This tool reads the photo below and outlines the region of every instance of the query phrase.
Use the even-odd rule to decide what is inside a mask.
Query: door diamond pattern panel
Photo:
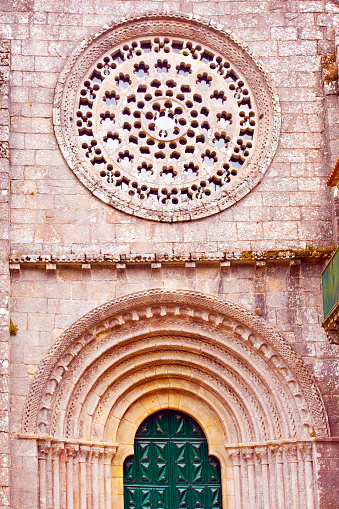
[[[126,459],[124,466],[124,487],[125,509],[182,509],[214,509],[221,508],[221,481],[219,461],[215,458],[208,456],[208,444],[203,432],[199,425],[191,418],[183,413],[172,410],[165,410],[156,413],[145,420],[138,429],[135,440],[135,455]]]

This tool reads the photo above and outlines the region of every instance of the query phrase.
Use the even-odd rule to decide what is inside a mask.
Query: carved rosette
[[[69,165],[76,175],[95,196],[124,212],[153,220],[173,222],[196,219],[216,213],[234,204],[249,192],[262,178],[271,161],[277,147],[280,125],[280,114],[277,96],[259,61],[249,54],[247,47],[218,25],[182,16],[154,14],[107,26],[99,33],[84,42],[70,57],[60,77],[56,90],[54,104],[54,125],[60,148]]]

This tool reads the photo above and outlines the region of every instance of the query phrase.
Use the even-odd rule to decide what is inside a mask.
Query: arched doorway
[[[169,509],[173,507],[191,509],[198,507],[203,508],[221,508],[221,483],[220,466],[217,459],[208,455],[208,445],[204,432],[196,421],[182,412],[167,409],[156,412],[145,420],[138,428],[134,443],[134,455],[127,458],[124,463],[124,509],[141,509],[146,508]]]
[[[317,478],[314,472],[318,465],[314,460],[318,442],[329,439],[328,419],[320,395],[302,359],[280,333],[260,317],[217,297],[184,290],[172,292],[156,289],[126,296],[104,304],[76,322],[52,345],[35,374],[27,401],[22,438],[38,441],[39,494],[42,508],[61,509],[60,501],[67,499],[67,509],[78,499],[80,509],[124,509],[124,462],[135,452],[134,440],[141,424],[156,412],[169,409],[189,415],[198,423],[208,441],[208,451],[221,462],[222,508],[264,507],[268,509],[299,507],[315,509],[317,501]],[[53,494],[54,503],[44,505]],[[51,496],[50,487],[51,470],[53,481]],[[174,505],[158,507],[172,509]]]

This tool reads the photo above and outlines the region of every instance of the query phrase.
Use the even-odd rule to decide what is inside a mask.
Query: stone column
[[[292,501],[292,505],[293,509],[299,509],[299,491],[298,468],[298,456],[297,445],[293,444],[289,444],[286,448],[290,464],[291,480]]]
[[[242,451],[244,459],[246,460],[247,468],[248,479],[249,497],[248,501],[249,503],[249,509],[256,508],[256,500],[255,477],[255,467],[254,452],[253,448],[247,448]]]
[[[117,447],[105,447],[104,452],[104,473],[105,495],[105,509],[112,509],[111,481],[111,463],[116,453]]]
[[[79,474],[79,487],[80,505],[80,509],[87,509],[87,462],[90,452],[90,447],[81,445],[79,451],[79,456],[78,454],[80,471]]]
[[[60,509],[60,456],[64,450],[64,443],[60,442],[54,442],[52,445],[52,461],[53,483],[53,509]]]
[[[99,509],[99,457],[103,454],[104,450],[102,447],[91,447],[92,463],[92,509]]]
[[[74,484],[73,479],[74,475],[73,466],[74,459],[77,454],[79,449],[79,445],[75,444],[67,444],[66,447],[66,509],[74,509]]]
[[[39,477],[39,505],[40,509],[47,509],[47,500],[46,479],[46,467],[47,457],[51,447],[51,442],[44,440],[38,440],[38,455]]]
[[[273,473],[271,478],[275,478],[276,495],[277,503],[277,509],[284,509],[285,507],[284,487],[283,460],[283,446],[271,446],[271,451],[274,456],[275,460],[275,476]]]
[[[263,505],[264,509],[270,509],[269,487],[268,472],[268,467],[269,463],[268,458],[268,447],[257,447],[256,450],[256,454],[260,460],[261,466],[262,476],[263,498]]]
[[[313,468],[312,447],[312,443],[302,443],[299,445],[299,449],[301,452],[303,457],[305,470],[305,481],[307,504],[307,509],[314,509],[315,505],[314,500],[314,494],[315,496],[314,489]]]
[[[241,483],[241,475],[240,468],[241,470],[240,455],[240,450],[235,448],[233,449],[228,449],[228,454],[232,459],[233,464],[234,484],[235,507],[235,509],[241,509],[242,502]]]

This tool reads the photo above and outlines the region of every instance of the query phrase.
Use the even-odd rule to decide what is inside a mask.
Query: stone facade
[[[104,509],[123,507],[123,462],[133,451],[134,433],[145,417],[164,407],[187,412],[200,423],[209,443],[209,452],[219,459],[222,471],[223,508],[336,509],[339,505],[339,426],[338,345],[330,344],[322,327],[321,274],[337,242],[336,202],[326,182],[338,153],[337,74],[335,69],[328,80],[324,63],[336,61],[339,8],[337,1],[287,0],[149,2],[92,0],[14,0],[0,2],[0,70],[1,254],[0,275],[1,286],[0,461],[0,508],[27,509]],[[74,171],[71,149],[59,146],[63,134],[59,120],[68,110],[60,98],[77,91],[72,77],[76,60],[84,76],[99,57],[93,50],[123,27],[132,30],[139,17],[151,34],[161,22],[175,28],[183,39],[217,33],[221,40],[234,41],[245,61],[268,82],[276,121],[271,132],[270,162],[257,180],[227,208],[208,210],[194,221],[180,216],[173,222],[112,206],[98,187],[92,187]],[[9,336],[9,315],[18,332]],[[71,77],[65,93],[63,77]],[[258,105],[258,121],[266,113]]]

